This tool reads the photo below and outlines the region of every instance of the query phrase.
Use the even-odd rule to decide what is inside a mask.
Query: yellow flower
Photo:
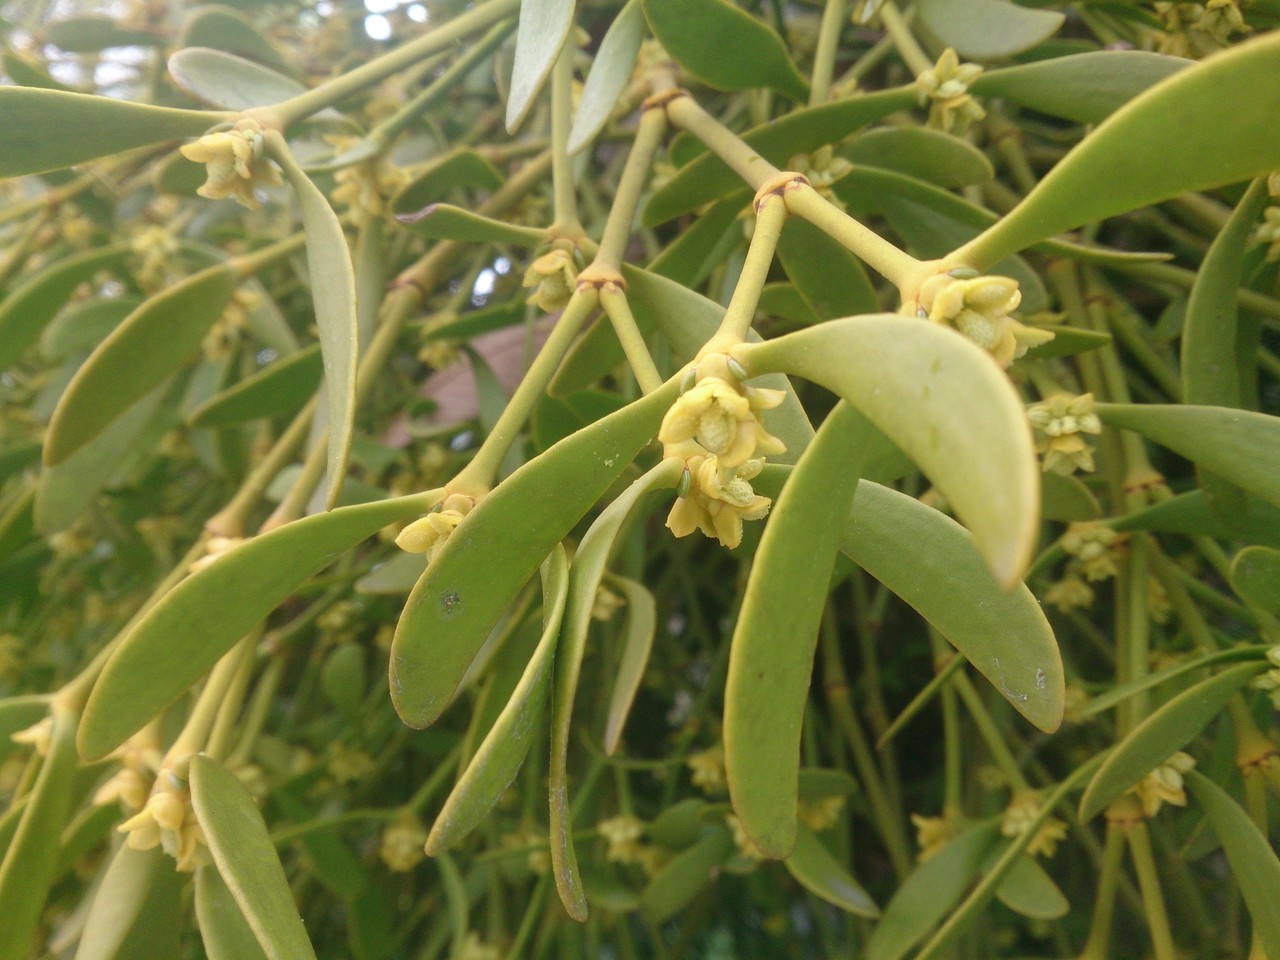
[[[811,153],[802,153],[794,155],[788,160],[788,168],[805,175],[812,187],[827,200],[842,209],[844,205],[836,196],[832,188],[834,183],[852,171],[853,166],[848,160],[834,154],[832,145],[826,145]]]
[[[1145,815],[1149,818],[1155,815],[1164,803],[1180,806],[1186,806],[1187,802],[1183,779],[1183,775],[1195,767],[1195,760],[1185,752],[1179,751],[1174,754],[1164,763],[1153,770],[1130,791],[1138,796],[1141,801]]]
[[[668,516],[666,524],[676,537],[683,537],[699,529],[707,536],[714,538],[731,550],[741,543],[743,522],[763,518],[768,512],[772,500],[755,493],[749,482],[763,467],[763,460],[749,460],[736,470],[724,471],[715,457],[705,458],[694,456],[686,459],[686,468],[689,472],[690,486],[687,494],[677,499]]]
[[[11,734],[10,739],[15,743],[22,745],[29,745],[33,747],[37,755],[42,757],[47,756],[51,742],[53,730],[53,717],[48,716],[29,727]]]
[[[405,527],[396,538],[396,544],[408,553],[427,553],[429,562],[436,557],[448,538],[475,505],[476,498],[463,494],[451,494],[432,512]]]
[[[1026,792],[1014,797],[1005,811],[1001,827],[1002,835],[1013,838],[1020,837],[1031,829],[1032,821],[1040,814],[1040,802],[1035,792]],[[1066,822],[1053,817],[1048,817],[1043,822],[1026,848],[1026,852],[1031,855],[1042,853],[1049,857],[1053,857],[1059,843],[1066,837],[1068,829]]]
[[[620,608],[626,605],[626,599],[606,588],[603,584],[599,584],[596,589],[591,612],[592,619],[603,622],[609,621]]]
[[[934,67],[921,73],[916,80],[920,105],[930,104],[929,125],[949,133],[964,134],[973,122],[985,118],[985,111],[968,92],[968,86],[984,71],[981,66],[973,64],[961,64],[955,51],[948,47],[939,58]]]
[[[499,947],[485,944],[476,931],[469,931],[459,951],[456,955],[455,960],[500,960],[502,953]]]
[[[1092,604],[1094,597],[1094,592],[1079,576],[1069,575],[1051,585],[1045,593],[1044,602],[1054,606],[1062,613],[1069,613],[1072,609],[1088,607]]]
[[[1102,424],[1093,409],[1093,398],[1091,392],[1077,396],[1061,393],[1029,408],[1028,417],[1037,435],[1037,452],[1044,454],[1043,470],[1068,475],[1078,469],[1091,472],[1094,468],[1092,448],[1081,434],[1101,434]]]
[[[563,248],[555,248],[537,258],[526,271],[522,286],[536,288],[526,302],[535,305],[544,312],[554,312],[564,308],[574,292],[578,270],[571,254]]]
[[[410,814],[400,816],[385,829],[381,839],[379,856],[392,872],[407,872],[426,858],[424,850],[427,834],[418,819]]]
[[[163,758],[157,746],[154,729],[149,726],[129,739],[117,752],[122,768],[99,787],[93,798],[93,804],[102,806],[117,800],[127,811],[136,813],[144,808],[155,782],[155,778],[162,765]]]
[[[258,209],[260,204],[255,194],[255,187],[262,185],[278,185],[282,183],[281,175],[265,156],[264,126],[256,120],[246,119],[237,122],[232,130],[212,133],[180,148],[182,154],[190,160],[207,165],[207,181],[197,191],[199,195],[212,199],[232,198],[249,209]]]
[[[685,761],[691,772],[692,782],[706,793],[712,795],[724,792],[727,783],[724,762],[723,745],[717,744],[711,748],[689,756]]]
[[[1271,668],[1266,672],[1252,681],[1252,686],[1256,689],[1267,691],[1275,709],[1280,711],[1280,644],[1270,648],[1267,652],[1267,659]]]
[[[210,863],[211,859],[203,831],[196,819],[186,784],[172,770],[166,769],[158,776],[155,788],[143,809],[120,826],[118,830],[126,834],[126,842],[132,850],[146,850],[160,846],[177,861],[177,869],[182,872],[192,872],[198,867]]]
[[[1022,301],[1016,279],[1000,276],[956,277],[944,272],[930,278],[922,285],[914,312],[936,323],[951,326],[992,354],[1002,368],[1006,368],[1030,348],[1054,339],[1053,332],[1026,326],[1013,319],[1010,314]]]
[[[924,862],[936,854],[956,835],[952,820],[949,816],[928,817],[912,813],[910,818],[917,831],[917,841],[920,851],[917,857],[918,862]]]
[[[597,832],[609,842],[606,858],[609,862],[630,863],[639,862],[642,848],[638,842],[644,831],[644,823],[634,816],[620,815],[597,823]]]
[[[798,819],[810,829],[816,832],[828,829],[836,824],[845,805],[845,797],[838,795],[832,795],[809,801],[800,800],[798,808]]]
[[[743,827],[739,818],[733,814],[726,814],[725,820],[730,829],[734,843],[742,857],[749,862],[756,863],[764,860],[765,856],[753,842]]]
[[[657,435],[664,444],[673,445],[693,439],[708,453],[718,457],[720,468],[728,470],[741,466],[754,457],[785,452],[785,445],[765,429],[758,416],[760,412],[779,406],[785,397],[784,391],[761,388],[742,387],[718,376],[706,376],[681,395],[667,412]]]
[[[1091,522],[1072,523],[1061,539],[1062,548],[1069,554],[1079,559],[1081,568],[1087,580],[1095,582],[1107,579],[1117,574],[1116,559],[1120,552],[1121,535],[1101,522]]]

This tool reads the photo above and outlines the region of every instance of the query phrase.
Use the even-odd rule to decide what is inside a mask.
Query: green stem
[[[672,123],[693,135],[722,160],[756,191],[782,178],[782,171],[766,160],[739,137],[708,114],[689,95],[681,95],[669,100],[666,105],[666,113]]]
[[[885,0],[879,10],[881,22],[908,68],[917,76],[933,68],[934,64],[911,32],[906,21],[891,0]]]
[[[1031,788],[1004,739],[966,673],[962,669],[953,676],[952,685],[964,703],[994,761],[1001,771],[1014,794],[1029,793]]]
[[[846,11],[846,0],[826,0],[823,11],[814,58],[809,105],[816,106],[823,104],[828,99],[840,37],[845,23]]]
[[[1109,954],[1108,948],[1113,922],[1116,896],[1125,846],[1124,826],[1118,822],[1110,820],[1107,824],[1102,866],[1098,877],[1097,892],[1094,912],[1087,941],[1078,960],[1108,960]]]
[[[1146,821],[1139,821],[1128,826],[1128,841],[1142,897],[1155,960],[1177,960],[1178,954],[1172,937]]]
[[[567,147],[572,121],[573,58],[577,50],[571,37],[563,46],[554,66],[551,81],[552,107],[552,159],[554,218],[550,231],[558,236],[578,237],[584,232],[578,217],[571,159]]]
[[[236,724],[239,718],[246,691],[256,666],[254,652],[264,628],[260,625],[243,638],[233,651],[235,667],[232,677],[222,697],[213,726],[203,750],[211,757],[220,761],[226,756]]]
[[[663,380],[656,367],[630,309],[625,293],[614,284],[607,284],[600,289],[600,302],[613,327],[637,382],[646,395],[662,386]]]
[[[806,220],[830,236],[861,259],[896,286],[905,301],[913,295],[909,292],[921,281],[925,264],[901,250],[852,217],[829,202],[805,182],[788,189],[785,194],[786,205],[789,212]]]
[[[231,258],[230,263],[237,271],[242,280],[253,276],[266,267],[284,259],[305,246],[305,233],[300,231],[293,235],[249,253]]]
[[[641,116],[635,138],[619,181],[593,264],[584,272],[589,277],[596,271],[613,274],[619,273],[630,237],[635,216],[654,156],[666,133],[667,121],[665,112],[660,109],[646,109]]]
[[[741,272],[720,326],[710,342],[718,348],[727,348],[744,342],[751,327],[787,215],[787,204],[777,194],[765,194],[757,205],[755,226]]]
[[[276,105],[246,111],[244,116],[258,119],[266,125],[285,129],[321,110],[350,97],[416,63],[427,56],[449,47],[473,34],[517,12],[521,0],[489,0],[422,36],[361,66],[304,93]]]

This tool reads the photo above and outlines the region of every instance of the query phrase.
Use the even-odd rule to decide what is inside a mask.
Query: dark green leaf
[[[1243,550],[1233,559],[1230,570],[1231,585],[1235,592],[1249,604],[1273,614],[1280,613],[1280,550],[1262,546],[1250,546]]]
[[[802,825],[798,829],[794,850],[785,860],[786,868],[798,882],[813,894],[841,909],[858,916],[876,919],[880,914],[879,909],[867,893],[829,851],[812,831]]]
[[[725,826],[717,825],[696,843],[673,858],[647,885],[641,895],[640,908],[641,915],[652,924],[661,924],[683,909],[702,890],[711,883],[716,872],[735,849],[731,834]]]
[[[277,361],[201,403],[186,416],[187,423],[194,427],[225,426],[297,412],[319,388],[323,373],[323,364],[319,345],[314,345]]]

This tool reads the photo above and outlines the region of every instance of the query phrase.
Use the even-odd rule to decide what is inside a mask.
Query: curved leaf
[[[293,69],[268,39],[242,14],[226,7],[210,4],[192,8],[182,26],[179,42],[182,47],[199,47],[212,48],[247,57],[282,73],[291,73]]]
[[[204,401],[186,416],[187,423],[194,427],[225,426],[295,412],[300,409],[319,387],[324,372],[320,348],[316,345],[279,360]]]
[[[195,99],[216,108],[239,111],[277,104],[306,92],[308,88],[298,81],[252,60],[219,49],[191,46],[173,53],[168,60],[168,70],[178,87]]]
[[[56,361],[84,351],[90,351],[105,339],[125,318],[139,307],[144,300],[139,296],[126,295],[112,298],[95,298],[77,303],[60,312],[44,330],[40,337],[40,352],[46,358]]]
[[[202,942],[209,960],[266,960],[266,957],[217,868],[212,865],[205,865],[196,870],[194,905]]]
[[[628,0],[613,22],[601,43],[585,82],[567,143],[570,156],[580,151],[601,131],[611,115],[618,99],[631,76],[640,47],[646,33],[644,14],[639,0]]]
[[[1069,912],[1070,904],[1049,875],[1031,855],[1023,854],[1016,858],[996,890],[996,898],[1007,907],[1020,915],[1033,919],[1046,920],[1059,919]],[[1012,843],[1003,842],[996,844],[984,863],[984,869],[993,866]]]
[[[445,544],[412,591],[398,625],[391,652],[389,678],[392,699],[398,714],[410,727],[426,727],[440,715],[493,626],[542,561],[621,474],[653,436],[665,412],[678,393],[678,383],[672,380],[655,392],[563,440],[513,473],[476,506]],[[518,528],[520,538],[510,536]]]
[[[460,187],[478,187],[495,190],[504,182],[501,172],[485,157],[474,149],[461,147],[430,160],[427,164],[413,170],[411,179],[391,198],[390,207],[402,222],[413,223],[416,216],[429,216],[430,207],[451,191]],[[507,226],[516,235],[521,234],[521,228]],[[545,241],[545,232],[539,231],[539,242]]]
[[[982,269],[1010,254],[1070,228],[1097,221],[1184,193],[1216,187],[1262,175],[1280,166],[1280,141],[1255,135],[1280,111],[1280,85],[1270,82],[1280,68],[1280,34],[1270,33],[1212,56],[1154,86],[1112,115],[1052,169],[1007,217],[953,254],[950,260]],[[1223,109],[1224,91],[1249,90],[1251,95],[1233,100],[1232,109]]]
[[[1273,614],[1280,613],[1280,550],[1262,546],[1250,546],[1242,550],[1232,561],[1230,569],[1230,581],[1235,592],[1249,604]]]
[[[1197,736],[1204,727],[1225,708],[1227,702],[1237,691],[1265,668],[1265,664],[1254,661],[1231,667],[1178,694],[1152,713],[1127,735],[1107,756],[1088,785],[1080,802],[1079,814],[1082,821],[1089,820]]]
[[[770,513],[750,574],[731,644],[724,698],[724,750],[730,800],[746,832],[765,856],[779,858],[788,857],[796,841],[801,729],[808,698],[818,631],[842,530],[831,518],[846,515],[854,497],[872,428],[862,415],[846,402],[833,409],[799,460]]]
[[[270,960],[314,960],[315,954],[295,905],[286,877],[261,815],[248,791],[236,777],[215,760],[203,755],[191,757],[190,768],[191,801],[218,870],[262,949]]]
[[[841,154],[856,165],[890,169],[902,175],[921,179],[942,187],[955,187],[987,182],[994,177],[992,164],[981,151],[961,138],[926,127],[880,127],[859,135],[841,149]]]
[[[119,266],[132,254],[129,244],[117,244],[90,250],[57,260],[40,270],[12,289],[0,304],[0,370],[10,367],[20,358],[24,350],[38,339],[48,323],[52,320],[80,284],[91,278],[99,271]],[[10,88],[0,87],[0,104],[3,97],[3,91]]]
[[[655,925],[663,923],[688,905],[713,879],[717,871],[735,849],[732,837],[728,829],[722,825],[717,825],[691,846],[674,857],[649,882],[641,894],[640,913],[646,920]]]
[[[326,483],[326,507],[331,510],[337,502],[345,475],[354,428],[355,398],[359,345],[355,274],[342,225],[325,196],[298,166],[281,139],[271,147],[272,156],[279,162],[300,203],[305,234],[309,277],[324,366],[328,440]]]
[[[880,916],[879,909],[869,895],[832,855],[817,836],[802,824],[798,829],[794,850],[784,861],[788,871],[805,888],[828,903],[855,915],[873,919]]]
[[[622,733],[649,660],[656,628],[656,603],[652,594],[639,582],[615,576],[609,581],[625,595],[627,623],[623,648],[607,712],[603,744],[606,754],[611,755],[616,751],[621,739]]]
[[[514,780],[530,748],[537,724],[545,707],[568,588],[568,566],[562,546],[557,546],[543,565],[543,628],[541,637],[512,694],[444,803],[426,841],[426,854],[433,856],[452,847],[479,825]]]
[[[166,41],[161,32],[144,29],[130,29],[111,17],[90,15],[64,18],[50,23],[43,30],[43,39],[67,52],[80,53],[95,53],[115,47],[132,46],[160,46]]]
[[[546,80],[572,28],[575,0],[521,0],[516,41],[516,48],[505,122],[508,133],[514,133],[528,114],[538,93]]]
[[[1265,658],[1268,647],[1263,644],[1231,648],[1191,659],[1165,669],[1148,674],[1141,679],[1114,686],[1102,694],[1089,700],[1080,711],[1081,717],[1088,717],[1108,709],[1131,696],[1153,688],[1175,678],[1213,666],[1244,661],[1259,661]]]
[[[1280,905],[1274,893],[1280,888],[1280,863],[1267,838],[1233,799],[1209,778],[1195,771],[1184,774],[1188,788],[1202,808],[1221,842],[1231,868],[1231,874],[1239,886],[1254,924],[1255,931],[1267,956],[1280,955]]]
[[[743,345],[736,355],[751,373],[785,371],[820,384],[844,397],[921,467],[972,532],[999,583],[1011,588],[1028,565],[1039,526],[1039,470],[1026,417],[1016,390],[987,353],[955,331],[933,324],[888,314],[846,318],[792,333],[766,343]]]
[[[101,433],[109,424],[192,359],[208,331],[223,312],[240,282],[237,267],[225,262],[196,273],[146,301],[99,346],[77,372],[59,402],[51,420],[44,453],[45,464],[55,467]]]
[[[945,45],[953,48],[963,58],[973,60],[992,60],[1010,57],[1034,47],[1057,31],[1065,19],[1065,15],[1055,11],[1031,9],[1001,0],[917,0],[916,11],[921,21]]]
[[[106,665],[89,698],[78,735],[81,755],[94,760],[111,751],[177,698],[240,639],[318,570],[386,525],[421,515],[439,496],[434,492],[344,508],[295,521],[241,544],[186,579],[157,602],[124,638]]]
[[[162,869],[172,869],[163,862],[168,858],[159,847],[141,851],[133,849],[122,843],[116,850],[94,895],[74,960],[113,960],[138,919]]]
[[[98,96],[29,87],[0,86],[0,115],[5,116],[6,134],[0,146],[0,178],[45,172],[158,142],[200,136],[211,126],[227,118],[226,114],[149,106]]]
[[[765,24],[726,0],[643,0],[644,14],[654,34],[665,50],[691,74],[713,88],[729,91],[768,87],[802,104],[809,98],[808,84],[793,63],[781,38]]]
[[[785,224],[776,252],[787,274],[807,305],[821,321],[838,317],[878,312],[879,305],[875,290],[859,260],[843,246],[808,222],[798,218],[792,218]]]
[[[1280,418],[1249,411],[1218,407],[1183,404],[1097,404],[1097,413],[1105,424],[1135,431],[1256,495],[1274,506],[1280,506]]]
[[[446,203],[432,203],[415,212],[397,215],[395,219],[412,232],[429,239],[444,239],[486,243],[514,244],[525,247],[535,247],[546,241],[546,230],[506,223]]]

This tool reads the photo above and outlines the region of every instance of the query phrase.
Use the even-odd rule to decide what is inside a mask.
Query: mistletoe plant
[[[1280,866],[1270,842],[1280,775],[1272,709],[1280,683],[1280,420],[1261,409],[1276,400],[1280,165],[1280,6],[1272,0],[1161,3],[839,0],[743,5],[724,0],[441,0],[424,3],[126,3],[125,7],[4,3],[0,236],[0,630],[0,960],[25,958],[719,956],[1280,958]]]

